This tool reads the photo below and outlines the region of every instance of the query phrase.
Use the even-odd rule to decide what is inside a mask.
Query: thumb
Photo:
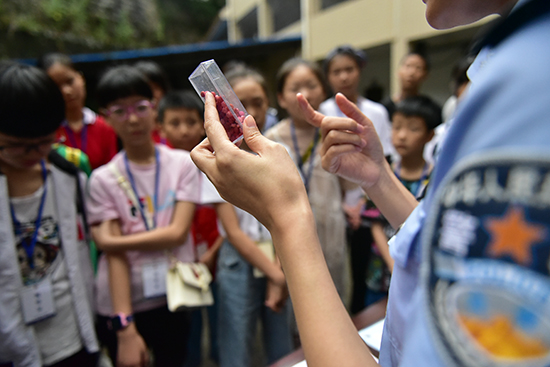
[[[335,97],[335,101],[342,112],[348,117],[352,119],[361,125],[365,126],[373,123],[361,112],[361,111],[355,104],[350,101],[341,93],[337,93]]]
[[[243,131],[244,139],[248,147],[253,151],[257,153],[261,150],[262,146],[262,140],[266,139],[261,133],[253,117],[250,115],[245,118],[243,125]]]

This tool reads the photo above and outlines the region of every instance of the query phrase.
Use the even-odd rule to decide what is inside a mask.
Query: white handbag
[[[166,286],[168,307],[171,312],[175,312],[200,307],[212,305],[214,302],[210,284],[212,280],[212,276],[206,265],[201,263],[184,263],[180,261],[172,261],[166,279]]]

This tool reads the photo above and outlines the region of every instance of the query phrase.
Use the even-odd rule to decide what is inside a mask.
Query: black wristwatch
[[[108,321],[108,327],[110,330],[117,331],[121,330],[127,327],[134,319],[133,315],[127,315],[123,313],[118,313],[110,318]]]

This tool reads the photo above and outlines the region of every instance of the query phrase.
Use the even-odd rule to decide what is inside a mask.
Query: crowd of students
[[[117,366],[144,366],[152,361],[159,366],[199,366],[203,317],[200,310],[172,313],[166,308],[165,289],[159,282],[173,257],[185,262],[199,261],[207,264],[215,279],[212,286],[216,302],[209,309],[211,358],[222,366],[250,366],[258,320],[262,320],[263,340],[268,365],[292,351],[300,343],[284,276],[268,231],[255,217],[223,200],[205,176],[193,164],[188,153],[205,138],[203,103],[192,90],[172,91],[168,79],[157,64],[146,61],[109,68],[96,85],[97,113],[86,107],[85,79],[65,54],[45,55],[39,62],[41,69],[10,63],[2,64],[1,84],[26,103],[6,105],[8,99],[1,97],[13,120],[3,119],[0,166],[7,181],[16,257],[23,281],[12,284],[11,312],[21,335],[8,328],[0,346],[2,363],[10,361],[17,365],[60,365],[97,362],[101,350]],[[282,64],[277,76],[277,102],[288,115],[265,132],[267,137],[286,146],[302,178],[314,215],[325,258],[341,299],[346,302],[350,285],[346,241],[346,218],[342,204],[347,191],[358,191],[356,186],[322,169],[318,151],[321,139],[320,130],[307,122],[295,96],[300,92],[314,108],[341,114],[333,99],[325,100],[330,91],[325,75],[333,92],[344,92],[373,116],[378,132],[388,140],[384,150],[392,153],[391,126],[385,108],[356,94],[362,64],[358,51],[346,46],[328,55],[324,71],[316,64],[296,57]],[[261,73],[238,62],[225,73],[239,99],[262,130],[269,116],[269,91]],[[71,194],[62,196],[74,214],[75,227],[62,215],[54,173],[57,162],[48,148],[52,143],[55,151],[90,177],[87,181],[75,170]],[[408,142],[410,133],[403,133],[398,148],[418,154],[420,145],[430,139],[433,129],[413,100],[404,120],[420,118],[421,141]],[[22,308],[15,307],[17,291],[46,297],[50,309],[37,311],[22,298]],[[82,290],[71,277],[69,260],[86,263],[91,260],[93,272],[81,272]],[[415,178],[418,173],[403,160],[403,179]],[[90,257],[69,257],[76,250],[88,249]],[[68,230],[77,234],[71,242],[63,238]],[[82,299],[84,283],[94,288]],[[366,284],[366,268],[359,282]],[[350,77],[338,75],[352,71]],[[86,325],[77,327],[77,320]]]
[[[160,67],[148,62],[110,67],[97,83],[98,114],[85,107],[85,81],[66,55],[52,54],[42,58],[39,68],[8,62],[0,64],[0,300],[0,366],[97,366],[103,354],[116,366],[199,366],[202,312],[192,311],[170,312],[166,305],[165,274],[172,260],[204,262],[215,276],[213,287],[216,302],[209,310],[211,356],[222,366],[250,366],[257,322],[261,320],[268,365],[296,348],[296,323],[309,362],[329,365],[341,361],[370,361],[362,345],[350,331],[345,307],[349,293],[347,241],[364,259],[352,265],[354,281],[367,289],[353,292],[355,311],[388,295],[391,273],[397,274],[389,310],[393,321],[386,324],[382,363],[389,365],[400,364],[403,338],[399,331],[409,321],[405,315],[415,290],[420,250],[406,251],[416,239],[423,217],[401,231],[389,248],[388,241],[408,215],[419,216],[424,207],[416,202],[424,196],[433,165],[423,151],[442,121],[441,108],[418,90],[429,69],[427,61],[415,52],[404,57],[400,71],[401,91],[381,104],[363,98],[357,93],[360,73],[366,61],[363,53],[346,46],[337,48],[328,55],[323,68],[299,57],[284,62],[277,75],[277,102],[288,116],[260,135],[269,115],[268,89],[261,73],[239,63],[226,72],[227,79],[252,117],[244,122],[245,137],[239,150],[221,134],[212,98],[206,96],[206,109],[193,91],[171,91]],[[329,340],[354,354],[330,353]],[[432,361],[447,357],[435,356],[432,346],[423,345]],[[461,353],[451,346],[445,353]],[[330,90],[338,95],[327,100]]]

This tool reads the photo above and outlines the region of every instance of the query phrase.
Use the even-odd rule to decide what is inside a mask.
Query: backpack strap
[[[82,216],[84,233],[87,243],[90,243],[91,239],[90,231],[87,219],[87,214],[85,208],[85,199],[81,185],[79,174],[80,170],[72,163],[67,160],[62,156],[53,148],[48,155],[48,159],[50,163],[51,163],[61,170],[75,178],[77,191],[76,203],[77,209],[77,213]]]
[[[131,185],[128,181],[125,176],[123,176],[118,168],[114,162],[109,162],[108,167],[111,172],[116,179],[118,185],[124,192],[127,197],[132,203],[132,204],[136,209],[140,210],[141,204],[133,189]],[[143,216],[144,214],[144,219],[147,223],[148,228],[154,228],[154,223],[152,218],[147,211],[142,211]]]

